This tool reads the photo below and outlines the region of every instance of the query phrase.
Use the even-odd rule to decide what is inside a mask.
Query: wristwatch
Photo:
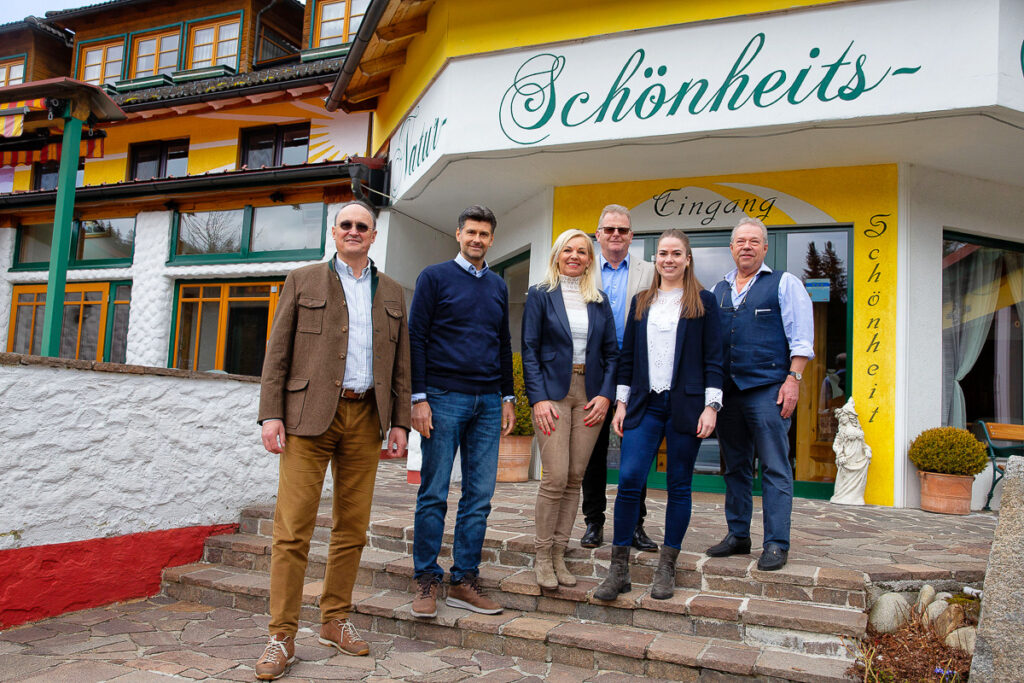
[[[716,413],[720,411],[721,410],[723,406],[720,402],[716,401],[712,401],[706,405],[713,408],[716,412]]]
[[[795,371],[791,370],[788,374],[796,379],[798,382],[802,380],[802,373]]]

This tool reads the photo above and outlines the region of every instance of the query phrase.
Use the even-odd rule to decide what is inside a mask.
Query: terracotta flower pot
[[[529,469],[532,453],[532,444],[533,436],[514,436],[510,435],[500,437],[499,448],[497,482],[524,482],[529,480]]]
[[[969,475],[956,475],[919,471],[922,510],[940,513],[965,515],[970,513],[971,496],[974,477]]]

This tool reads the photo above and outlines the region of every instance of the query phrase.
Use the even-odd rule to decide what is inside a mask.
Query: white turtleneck
[[[568,319],[573,342],[573,364],[585,363],[586,357],[586,348],[589,323],[587,305],[583,300],[580,290],[580,278],[560,275],[560,285],[563,301]]]

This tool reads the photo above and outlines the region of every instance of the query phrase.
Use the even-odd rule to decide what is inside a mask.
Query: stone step
[[[816,566],[791,562],[780,571],[766,572],[757,570],[755,556],[747,555],[711,559],[703,554],[680,552],[677,563],[676,586],[693,590],[827,605],[864,610],[868,601],[868,578],[865,573],[849,569]],[[532,568],[534,560],[534,538],[531,532],[515,534],[487,529],[481,556],[482,562],[492,566],[523,569]],[[391,519],[371,522],[367,548],[412,556],[412,521]],[[585,549],[572,542],[566,552],[566,564],[577,577],[600,580],[605,576],[611,553],[610,544],[596,549]],[[258,537],[268,540],[272,531],[272,507],[250,507],[243,511],[241,530],[252,543],[259,544]],[[643,584],[650,584],[657,561],[657,553],[635,553],[631,555],[633,581]],[[314,534],[314,547],[329,540],[330,514],[320,514]],[[441,557],[449,558],[454,537],[449,530],[442,539]],[[207,561],[223,561],[215,553],[206,557]],[[257,569],[240,558],[238,566]],[[315,564],[318,556],[314,550],[310,560]]]
[[[864,636],[868,616],[860,609],[785,600],[740,596],[728,593],[679,587],[671,600],[661,601],[650,599],[645,581],[636,576],[638,567],[631,567],[634,589],[611,602],[596,601],[591,595],[600,581],[592,578],[581,578],[577,586],[542,591],[537,585],[532,569],[515,568],[481,565],[482,586],[493,591],[494,599],[508,609],[556,614],[611,624],[620,624],[771,646],[815,655],[848,656],[844,639]],[[359,588],[408,592],[414,591],[412,558],[406,555],[369,548],[364,550],[356,582]],[[260,544],[257,537],[225,535],[211,538],[207,552],[207,562],[221,562],[214,571],[248,570],[242,589],[257,579],[250,578],[257,572],[265,572],[270,550],[267,540]],[[313,542],[306,578],[312,582],[311,595],[319,595],[326,557],[326,546]],[[222,576],[207,571],[212,565],[199,565],[194,579],[189,573],[184,581],[202,588],[211,588],[209,581]],[[225,546],[246,547],[251,551],[263,550],[263,554],[226,550]],[[260,586],[262,597],[269,587],[268,577]],[[178,576],[181,570],[175,568],[168,576]],[[187,596],[171,594],[178,599],[191,599]],[[241,562],[248,557],[252,564]]]
[[[494,595],[520,596],[518,608],[509,606],[502,615],[481,615],[439,604],[437,618],[429,620],[416,619],[411,613],[412,594],[404,590],[363,585],[357,586],[353,595],[355,609],[351,619],[357,627],[436,643],[593,669],[607,669],[658,678],[693,680],[704,671],[713,676],[725,674],[819,683],[855,680],[847,674],[851,662],[841,657],[795,652],[765,644],[679,630],[679,622],[668,628],[654,624],[623,623],[623,615],[652,611],[636,605],[644,596],[636,590],[609,604],[582,601],[594,584],[574,590],[578,603],[607,611],[591,611],[592,620],[545,609],[559,607],[553,602],[540,602],[544,596],[500,591]],[[164,593],[177,599],[266,613],[270,579],[267,573],[219,564],[199,563],[165,570]],[[709,612],[725,617],[734,606],[716,603],[696,595],[666,601],[673,604],[661,614],[684,618]],[[303,618],[318,620],[317,604],[321,586],[317,580],[306,584],[303,595]],[[748,608],[736,608],[740,616],[748,613],[760,620],[760,608],[749,609],[750,599],[741,600]],[[482,577],[484,585],[508,581],[491,575]],[[391,571],[377,571],[377,575],[396,576]]]

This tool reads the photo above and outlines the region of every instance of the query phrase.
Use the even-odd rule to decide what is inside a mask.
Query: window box
[[[147,88],[159,87],[173,84],[172,80],[167,74],[159,74],[143,76],[131,79],[118,81],[113,84],[114,90],[118,93],[122,93]]]
[[[236,73],[234,66],[227,64],[218,64],[216,65],[190,69],[181,71],[177,71],[172,74],[171,78],[174,83],[180,83],[211,78],[230,76]]]
[[[345,56],[349,51],[350,47],[349,43],[344,45],[330,45],[306,50],[302,50],[300,59],[302,63],[319,60]]]

